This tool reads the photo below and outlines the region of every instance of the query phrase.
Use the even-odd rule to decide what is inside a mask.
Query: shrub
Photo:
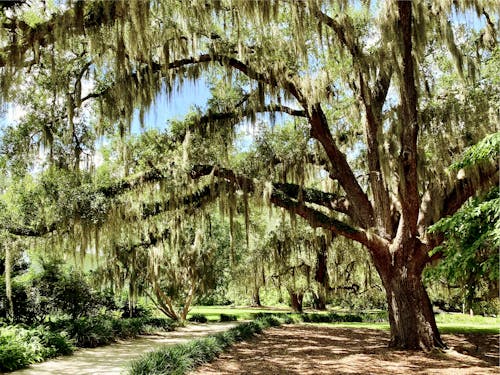
[[[100,316],[96,317],[84,317],[76,319],[71,323],[70,334],[75,341],[76,346],[83,347],[95,347],[108,344],[114,341],[115,337],[113,326],[113,321],[104,316]]]
[[[69,338],[67,332],[55,332],[48,330],[45,326],[40,326],[32,331],[34,336],[38,337],[40,341],[44,348],[44,354],[43,359],[55,357],[61,355],[68,355],[73,353],[74,347],[72,342]]]
[[[193,314],[192,314],[190,318],[188,318],[188,321],[193,322],[203,323],[207,323],[208,320],[205,315],[197,313]]]
[[[297,314],[283,313],[270,313],[260,312],[253,315],[256,320],[260,319],[272,317],[279,320],[285,324],[289,324],[293,323],[297,321],[302,321],[308,323],[322,323],[345,322],[362,322],[364,318],[360,315],[346,314],[339,314],[332,312],[328,314],[310,313]]]
[[[175,329],[178,324],[178,323],[173,321],[173,320],[166,318],[145,317],[147,318],[142,318],[145,325],[149,325],[155,328],[159,328],[165,331],[171,331]]]
[[[252,315],[255,320],[260,319],[267,319],[268,317],[273,316],[279,319],[285,319],[291,316],[292,313],[280,313],[262,312],[258,312],[260,313],[255,313]]]
[[[45,327],[41,326],[36,328],[28,329],[17,326],[11,326],[0,329],[0,371],[11,371],[28,366],[30,364],[63,354],[71,354],[73,350],[72,342],[62,334],[48,331]]]
[[[387,322],[388,320],[388,315],[387,311],[380,311],[378,312],[365,312],[360,314],[361,317],[363,322],[372,322],[370,323]]]
[[[14,322],[19,323],[31,323],[37,320],[34,312],[34,304],[32,299],[30,298],[29,291],[25,284],[12,280],[11,289],[14,312]],[[8,304],[5,287],[5,280],[3,276],[0,279],[0,317],[7,318],[8,314]]]
[[[13,371],[27,366],[32,363],[27,351],[26,350],[26,345],[14,339],[0,336],[0,371],[5,372],[9,371]]]
[[[237,321],[237,319],[238,319],[236,315],[226,314],[220,314],[220,318],[219,321],[222,322],[228,322]]]
[[[165,318],[155,318],[151,317],[122,319],[108,314],[99,316],[79,318],[75,320],[67,319],[60,319],[56,321],[47,322],[46,325],[50,331],[61,332],[68,332],[70,336],[74,339],[76,346],[83,347],[94,347],[107,344],[114,341],[117,338],[130,338],[135,337],[140,334],[146,334],[151,333],[159,329],[166,331],[170,331],[174,330],[176,326],[172,320]]]
[[[74,349],[73,342],[79,347],[94,347],[107,344],[113,341],[118,337],[125,338],[134,337],[142,333],[150,332],[159,328],[168,331],[173,330],[175,326],[171,320],[162,318],[141,318],[121,319],[108,315],[100,315],[102,316],[79,318],[75,320],[63,319],[52,322],[48,322],[43,326],[28,329],[20,326],[9,326],[0,328],[0,372],[7,371],[12,371],[49,358],[72,353]]]
[[[151,317],[152,315],[152,311],[149,307],[142,305],[137,305],[132,307],[132,313],[130,310],[129,300],[125,300],[122,304],[121,308],[120,310],[122,314],[122,318],[134,318]]]
[[[112,319],[112,326],[114,335],[121,338],[128,338],[135,337],[145,331],[145,324],[141,318],[132,318],[128,319]]]

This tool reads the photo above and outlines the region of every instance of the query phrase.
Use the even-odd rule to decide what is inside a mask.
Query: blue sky
[[[171,94],[170,100],[165,92],[160,93],[154,105],[146,113],[144,117],[144,125],[148,128],[152,128],[165,129],[168,120],[174,119],[181,120],[190,110],[194,106],[204,108],[210,96],[208,85],[202,76],[197,82],[187,81],[177,90]],[[133,121],[131,130],[134,135],[142,132],[139,120],[139,111],[137,110]]]

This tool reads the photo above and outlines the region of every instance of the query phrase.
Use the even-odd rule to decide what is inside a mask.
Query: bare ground
[[[262,334],[248,341],[237,344],[228,352],[221,355],[216,361],[201,367],[191,375],[212,374],[222,375],[237,374],[273,375],[283,374],[292,375],[349,374],[468,374],[472,375],[491,374],[500,374],[499,359],[499,335],[465,334],[442,335],[450,350],[443,352],[429,353],[388,349],[389,332],[380,330],[341,328],[307,325],[290,325],[268,329]]]

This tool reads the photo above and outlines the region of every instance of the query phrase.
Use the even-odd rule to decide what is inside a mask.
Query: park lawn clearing
[[[338,325],[314,324],[296,324],[283,327],[269,328],[260,335],[247,341],[236,344],[212,363],[201,366],[192,374],[263,374],[358,374],[362,373],[379,374],[405,374],[409,373],[426,374],[498,374],[499,346],[499,335],[481,334],[444,334],[443,337],[451,349],[444,352],[426,353],[418,351],[388,350],[389,332],[382,329],[356,328],[352,326],[345,328]]]
[[[449,313],[447,314],[440,314],[436,315],[436,322],[441,333],[460,333],[465,334],[469,333],[471,334],[475,333],[480,334],[496,334],[500,333],[500,318],[496,317],[472,316],[465,314]]]
[[[193,306],[193,307],[188,315],[188,318],[195,314],[201,314],[207,317],[208,321],[218,321],[220,318],[220,314],[232,315],[236,316],[238,320],[250,320],[254,319],[254,315],[260,313],[292,313],[292,310],[288,307],[285,306],[281,307],[249,307],[243,306],[239,307],[225,306]]]

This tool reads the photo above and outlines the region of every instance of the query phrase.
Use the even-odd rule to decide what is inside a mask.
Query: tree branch
[[[412,54],[413,47],[412,36],[412,24],[413,20],[412,13],[412,2],[400,1],[398,5],[399,14],[400,46],[402,57],[403,68],[402,73],[403,78],[400,88],[402,129],[400,138],[401,148],[399,158],[400,170],[399,175],[400,179],[399,184],[399,198],[402,212],[398,236],[399,238],[417,235],[417,225],[420,202],[418,188],[418,180],[417,165],[418,157],[417,142],[419,129],[418,118],[418,96],[415,84],[415,71],[414,62]]]
[[[271,203],[279,207],[283,207],[289,211],[303,217],[312,227],[321,227],[329,230],[336,234],[352,239],[378,251],[386,241],[374,234],[369,234],[362,229],[358,229],[336,219],[332,218],[317,210],[304,204],[304,203],[287,195],[284,191],[279,189],[280,185],[273,185],[273,189],[270,199]],[[214,168],[213,166],[199,165],[193,168],[191,174],[191,178],[196,179],[213,173],[213,175],[226,180],[238,186],[245,186],[249,190],[254,190],[254,181],[244,176],[235,174],[233,171],[222,168]]]
[[[88,4],[88,8],[85,14],[81,14],[85,5],[83,1],[74,2],[74,6],[68,9],[61,14],[55,14],[47,21],[32,27],[22,20],[18,19],[8,22],[4,22],[0,26],[18,35],[17,37],[21,41],[16,45],[12,44],[2,50],[0,54],[0,67],[6,67],[12,62],[2,56],[17,56],[14,66],[23,66],[25,53],[32,48],[36,44],[42,48],[53,43],[55,37],[59,32],[57,27],[64,27],[64,34],[68,37],[85,33],[85,31],[111,24],[118,18],[124,16],[127,11],[128,3],[114,2],[103,2],[97,1]]]
[[[337,179],[351,201],[354,207],[353,209],[356,215],[353,218],[358,225],[366,229],[375,225],[373,208],[366,194],[359,184],[351,168],[348,163],[345,155],[338,149],[328,126],[328,122],[320,104],[314,104],[309,114],[309,121],[311,125],[311,136],[320,142],[329,158],[333,172],[332,177]]]

